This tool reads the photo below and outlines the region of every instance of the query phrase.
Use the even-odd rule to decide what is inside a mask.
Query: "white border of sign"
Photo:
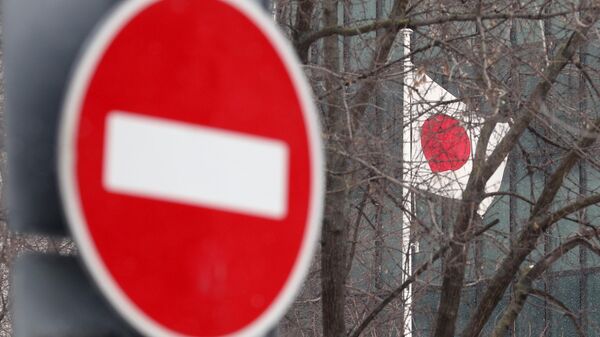
[[[60,126],[58,156],[59,180],[62,198],[70,228],[80,250],[83,260],[102,292],[116,309],[136,328],[144,334],[157,337],[177,336],[182,337],[187,336],[171,330],[157,323],[141,311],[123,292],[110,275],[91,239],[82,210],[75,173],[76,154],[75,150],[75,133],[83,99],[95,70],[102,56],[114,38],[129,21],[149,6],[161,0],[129,0],[118,6],[100,26],[85,49],[75,69],[65,98]],[[267,310],[247,327],[227,336],[245,337],[258,336],[266,333],[276,325],[291,304],[307,273],[319,238],[324,194],[324,159],[322,149],[320,128],[310,89],[305,79],[294,51],[266,14],[258,6],[247,0],[219,0],[228,4],[243,14],[257,26],[273,45],[285,65],[297,92],[303,109],[312,161],[312,194],[310,198],[307,225],[299,255],[284,287]]]

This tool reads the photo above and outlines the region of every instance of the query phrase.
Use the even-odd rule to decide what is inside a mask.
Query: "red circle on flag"
[[[318,232],[322,193],[322,163],[318,126],[308,90],[291,50],[268,23],[269,19],[245,1],[140,0],[123,3],[101,27],[80,61],[67,96],[61,134],[60,169],[62,192],[69,222],[87,267],[107,298],[129,322],[146,334],[157,336],[181,335],[188,336],[246,336],[264,333],[283,315],[307,270]]]
[[[421,145],[425,156],[432,172],[437,172],[454,171],[460,169],[468,161],[471,151],[470,140],[465,129],[456,118],[443,114],[437,114],[428,118],[423,124],[421,131]]]

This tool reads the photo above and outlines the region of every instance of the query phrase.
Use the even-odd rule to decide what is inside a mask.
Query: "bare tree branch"
[[[503,337],[508,329],[515,321],[522,309],[528,296],[532,290],[532,285],[533,281],[540,277],[553,263],[574,248],[580,245],[584,245],[596,254],[600,255],[600,247],[592,244],[586,239],[600,234],[600,230],[594,229],[578,234],[574,237],[566,241],[545,256],[532,267],[523,272],[514,287],[514,294],[509,304],[505,310],[501,318],[496,325],[493,332],[492,337]],[[581,332],[579,336],[585,336]],[[577,331],[581,331],[580,326]],[[578,325],[575,319],[574,323]]]
[[[575,327],[576,333],[581,337],[585,337],[586,335],[583,329],[579,323],[579,319],[564,303],[556,298],[550,294],[544,291],[536,289],[532,289],[530,292],[532,295],[543,298],[547,300],[552,304],[557,307],[571,320]]]
[[[534,248],[539,237],[555,221],[570,213],[562,212],[554,216],[544,216],[545,213],[554,199],[566,176],[581,157],[581,150],[589,147],[596,141],[597,137],[588,136],[583,137],[577,146],[568,153],[559,166],[548,180],[534,207],[528,223],[508,255],[503,260],[496,274],[492,279],[477,309],[462,334],[465,337],[478,337],[493,310],[499,302],[504,292],[517,272],[520,265]],[[582,206],[594,200],[593,198],[586,198],[586,202],[577,205]],[[590,130],[597,130],[600,125],[599,120]],[[573,212],[581,208],[566,206]]]
[[[339,26],[338,25],[325,27],[317,31],[304,34],[299,36],[294,44],[301,49],[306,47],[318,40],[332,35],[347,36],[354,36],[372,32],[381,29],[394,29],[398,30],[403,27],[415,29],[415,28],[453,22],[471,22],[475,21],[479,18],[483,21],[489,21],[515,19],[530,20],[542,20],[572,14],[580,10],[597,10],[600,6],[590,6],[592,7],[548,13],[486,13],[480,16],[476,14],[469,13],[446,16],[439,16],[431,19],[419,20],[413,20],[403,17],[394,17],[384,20],[377,20],[373,22],[355,27]]]
[[[415,270],[413,274],[406,279],[401,285],[388,294],[386,298],[375,307],[362,321],[355,330],[348,334],[349,337],[359,337],[360,335],[383,309],[402,294],[404,290],[418,278],[422,274],[430,268],[433,264],[436,261],[451,247],[448,243],[436,251],[428,261]],[[500,222],[496,219],[473,233],[473,238],[478,237]]]

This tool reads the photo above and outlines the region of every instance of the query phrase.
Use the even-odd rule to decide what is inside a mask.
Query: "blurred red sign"
[[[317,120],[308,89],[292,51],[264,14],[247,1],[131,0],[118,7],[98,30],[85,51],[74,74],[66,100],[61,133],[60,164],[61,186],[69,222],[84,261],[105,296],[132,325],[151,336],[248,336],[264,333],[280,319],[306,274],[319,229],[322,198],[322,158]]]

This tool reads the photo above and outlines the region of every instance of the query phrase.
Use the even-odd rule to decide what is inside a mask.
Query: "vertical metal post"
[[[260,0],[260,2],[263,8],[268,12],[270,12],[271,8],[271,1],[269,0]]]
[[[271,0],[251,0],[253,1],[260,6],[268,13],[270,12],[271,8]]]
[[[409,186],[413,180],[414,168],[411,162],[413,150],[412,148],[413,140],[412,134],[413,126],[412,127],[413,120],[411,104],[413,103],[412,94],[408,85],[414,81],[413,65],[410,60],[411,40],[412,29],[403,29],[401,32],[403,39],[403,46],[405,58],[403,64],[404,79],[403,98],[403,170],[405,174],[404,180],[409,182]],[[403,283],[412,273],[412,257],[411,232],[410,232],[414,203],[412,190],[404,191],[406,205],[408,212],[403,212],[402,243],[403,258],[402,265],[403,275],[402,279]],[[412,286],[409,285],[404,291],[402,295],[404,302],[403,328],[405,337],[412,337]]]
[[[122,0],[94,0],[84,1],[62,0],[6,0],[1,3],[2,10],[4,78],[6,93],[6,129],[10,130],[7,138],[8,168],[7,200],[9,205],[11,230],[37,234],[68,235],[62,208],[56,176],[56,156],[58,121],[62,106],[63,94],[69,80],[71,67],[78,57],[80,48],[98,21]]]

